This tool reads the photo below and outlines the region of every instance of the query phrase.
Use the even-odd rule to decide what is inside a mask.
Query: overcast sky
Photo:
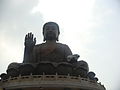
[[[58,23],[60,27],[60,33],[59,42],[67,44],[71,49],[74,54],[79,54],[81,57],[78,59],[87,61],[89,65],[90,71],[94,71],[99,79],[99,83],[100,82],[105,85],[106,89],[109,90],[120,90],[120,86],[119,85],[120,81],[119,77],[120,71],[120,20],[120,0],[0,0],[0,64],[1,68],[0,69],[0,73],[6,72],[7,66],[12,62],[17,62],[21,63],[23,61],[24,45],[24,38],[25,34],[29,32],[33,32],[35,37],[37,38],[37,43],[42,43],[43,41],[42,31],[42,27],[44,23],[49,21],[53,21]]]

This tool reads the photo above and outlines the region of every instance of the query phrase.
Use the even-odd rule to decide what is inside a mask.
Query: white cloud
[[[22,62],[23,58],[24,48],[24,38],[25,34],[31,31],[37,36],[40,35],[36,33],[36,31],[39,32],[41,31],[40,28],[42,24],[43,20],[41,14],[32,14],[30,13],[32,9],[37,3],[39,1],[29,0],[8,0],[2,0],[0,4],[0,13],[1,11],[0,18],[0,44],[0,57],[2,68],[0,70],[1,73],[6,71],[6,69],[8,65],[9,64],[16,61],[17,62]]]

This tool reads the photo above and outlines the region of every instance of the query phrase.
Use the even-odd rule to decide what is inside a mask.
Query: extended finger
[[[28,35],[29,40],[31,35],[29,32]]]
[[[27,34],[25,37],[25,42],[27,40],[28,36]]]
[[[33,35],[31,31],[30,33],[30,37],[33,41]]]
[[[36,42],[36,36],[34,39],[34,45]]]

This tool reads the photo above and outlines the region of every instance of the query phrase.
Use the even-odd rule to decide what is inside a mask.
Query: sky
[[[75,54],[79,54],[80,56],[79,60],[84,60],[88,62],[90,71],[94,71],[96,73],[96,77],[98,77],[100,82],[105,86],[107,90],[120,90],[120,86],[119,85],[120,81],[119,77],[120,71],[120,36],[120,0],[0,0],[0,64],[1,68],[0,69],[0,73],[2,73],[6,72],[7,67],[10,63],[15,62],[21,63],[23,61],[24,47],[24,39],[25,35],[29,32],[32,32],[37,39],[37,44],[42,43],[43,41],[42,30],[42,26],[43,26],[45,22],[52,21],[56,22],[59,24],[60,30],[59,42],[66,44],[70,47],[74,55]]]

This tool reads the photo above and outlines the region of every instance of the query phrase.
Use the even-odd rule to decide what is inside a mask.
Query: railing
[[[70,76],[69,74],[67,75],[57,75],[59,74],[53,75],[44,75],[46,74],[40,75],[35,75],[29,74],[31,75],[23,76],[19,75],[18,77],[11,77],[13,78],[9,77],[8,79],[4,80],[0,80],[1,84],[3,82],[4,83],[5,82],[9,82],[15,80],[20,80],[29,79],[27,80],[31,79],[36,78],[43,80],[49,79],[58,80],[62,79],[69,80],[75,80],[80,82],[81,81],[85,81],[93,83],[96,83],[97,85],[97,82],[93,80],[91,80],[87,78],[82,78],[79,76]],[[100,82],[99,84],[101,84]]]
[[[85,84],[83,83],[85,83],[95,86],[100,86],[104,87],[104,86],[100,84],[102,83],[99,83],[93,80],[91,80],[87,78],[82,78],[79,76],[70,76],[69,74],[67,75],[57,75],[59,74],[53,75],[44,75],[46,74],[40,75],[33,75],[31,74],[27,76],[23,76],[19,75],[18,77],[11,77],[13,78],[9,77],[9,78],[5,80],[1,80],[0,82],[0,86],[4,85],[3,86],[5,85],[3,84],[15,82],[20,82],[31,81],[36,80],[36,82],[39,81],[59,81],[63,82],[61,81],[65,82],[63,81],[72,82],[74,85],[74,81],[76,84],[76,82]],[[104,90],[106,89],[101,89]]]

